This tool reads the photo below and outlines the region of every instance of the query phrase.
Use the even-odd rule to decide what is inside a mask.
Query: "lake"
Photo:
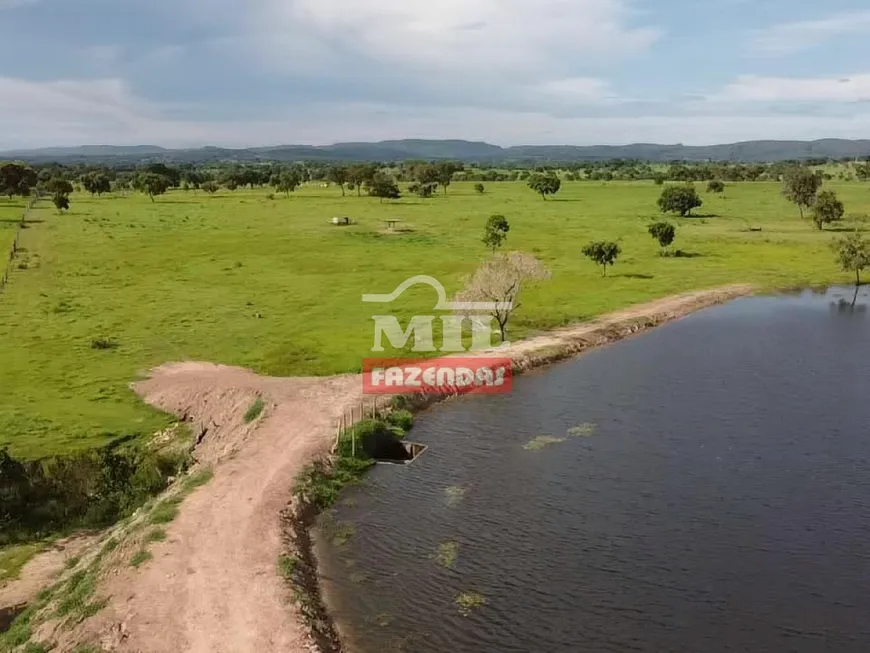
[[[647,333],[515,379],[513,394],[467,397],[448,401],[419,415],[410,439],[430,446],[418,460],[407,466],[379,465],[368,474],[364,486],[344,491],[339,507],[319,520],[317,546],[330,609],[353,651],[435,653],[625,651],[870,651],[870,326],[864,289],[853,309],[851,288],[826,291],[742,299],[700,312]]]

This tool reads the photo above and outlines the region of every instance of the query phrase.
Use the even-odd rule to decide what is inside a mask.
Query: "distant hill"
[[[57,161],[63,163],[82,162],[118,164],[158,161],[181,163],[194,163],[214,161],[275,161],[284,162],[310,160],[333,161],[399,161],[413,159],[431,160],[440,159],[487,163],[528,162],[576,162],[618,159],[634,159],[652,162],[687,161],[719,161],[757,163],[816,158],[833,158],[870,157],[870,140],[754,141],[708,146],[695,146],[652,144],[635,144],[620,146],[517,146],[504,148],[486,143],[460,140],[420,140],[410,139],[369,143],[340,143],[324,146],[286,145],[240,149],[209,147],[190,149],[168,149],[156,146],[90,146],[54,148],[0,152],[0,158],[13,158],[38,163]]]

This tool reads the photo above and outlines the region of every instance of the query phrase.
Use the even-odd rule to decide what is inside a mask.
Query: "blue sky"
[[[870,7],[865,0],[575,0],[45,0],[0,0],[0,149],[97,143],[242,146],[404,138],[464,138],[502,144],[614,144],[641,142],[700,144],[756,139],[870,138]]]

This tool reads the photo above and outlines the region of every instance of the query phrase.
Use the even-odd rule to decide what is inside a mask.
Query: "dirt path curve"
[[[260,377],[244,369],[198,363],[164,365],[135,388],[150,403],[180,415],[187,414],[209,428],[202,449],[215,465],[215,479],[185,501],[177,519],[168,527],[168,541],[152,547],[154,559],[138,571],[124,570],[104,588],[112,597],[110,619],[117,625],[115,641],[104,641],[106,649],[141,653],[292,653],[310,650],[307,632],[289,605],[287,588],[276,571],[281,544],[279,514],[288,502],[295,476],[308,461],[328,447],[333,435],[333,419],[360,396],[361,382],[357,375],[319,379],[283,379]],[[258,394],[268,406],[259,424],[247,427],[240,417]]]
[[[155,558],[138,570],[122,568],[102,584],[101,593],[112,597],[108,607],[84,627],[93,635],[101,635],[103,650],[127,653],[299,653],[316,650],[303,624],[295,618],[286,588],[275,567],[282,547],[279,514],[290,498],[295,475],[314,457],[328,450],[334,434],[334,420],[361,397],[362,382],[358,374],[321,379],[265,378],[243,369],[204,363],[175,363],[162,366],[134,387],[149,403],[176,414],[188,416],[207,430],[196,455],[215,466],[215,479],[184,501],[177,519],[167,527],[168,541],[151,546]],[[530,367],[555,357],[553,351],[574,352],[635,332],[639,319],[648,327],[751,292],[749,286],[730,286],[680,295],[632,307],[574,327],[559,330],[512,345],[507,353]],[[247,425],[241,417],[257,395],[266,400],[266,412],[255,424]]]

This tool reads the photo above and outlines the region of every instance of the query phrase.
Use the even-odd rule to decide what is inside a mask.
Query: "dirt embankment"
[[[288,503],[296,475],[314,458],[326,454],[334,440],[336,419],[361,400],[362,383],[358,374],[316,379],[261,377],[247,370],[204,363],[180,363],[161,366],[134,388],[150,403],[194,422],[200,433],[197,458],[213,466],[215,479],[183,502],[178,517],[167,527],[168,539],[151,547],[155,558],[137,570],[131,567],[118,568],[100,578],[99,594],[110,599],[105,610],[76,627],[55,650],[62,652],[83,641],[99,642],[104,650],[134,653],[294,653],[317,650],[312,637],[290,603],[290,591],[278,574],[277,561],[282,551],[281,513]],[[621,311],[575,327],[562,329],[512,345],[507,352],[519,369],[527,369],[599,345],[751,292],[749,286],[731,286],[671,297]],[[262,397],[266,408],[259,419],[247,425],[242,416],[257,397]]]

